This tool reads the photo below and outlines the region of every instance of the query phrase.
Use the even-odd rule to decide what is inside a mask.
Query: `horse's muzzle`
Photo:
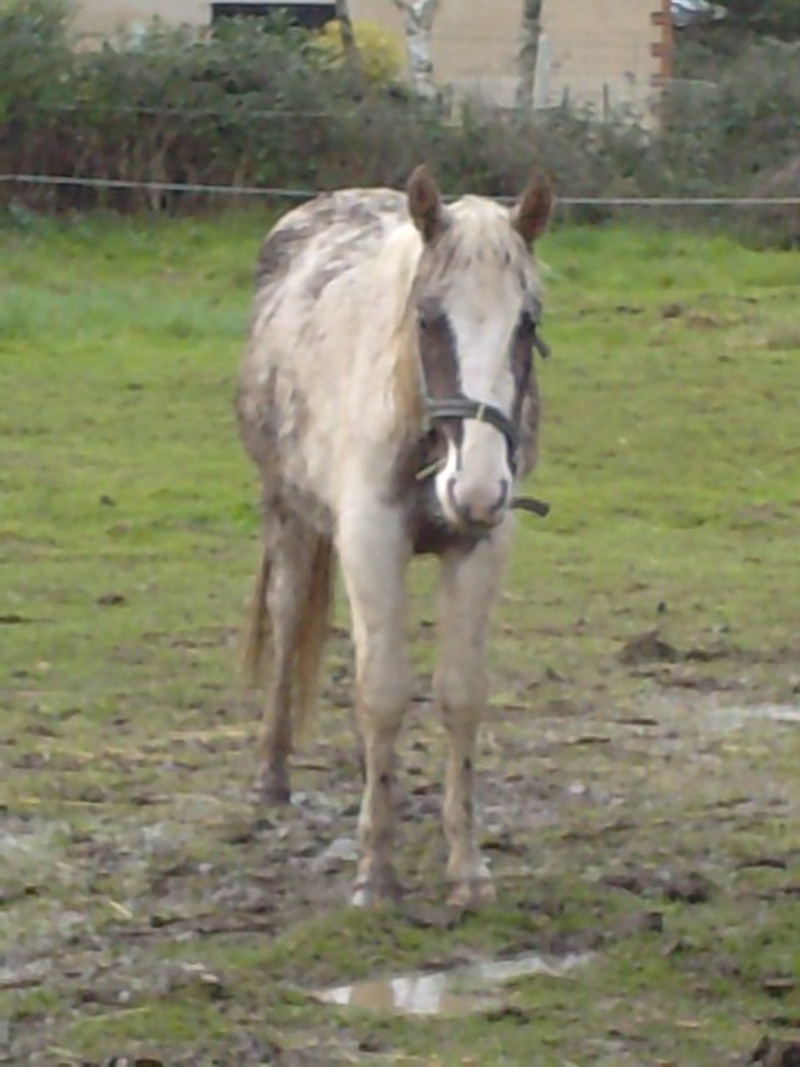
[[[509,483],[507,479],[502,479],[497,493],[473,493],[465,500],[461,500],[457,493],[457,482],[455,478],[450,478],[447,483],[447,495],[449,504],[460,525],[467,529],[489,529],[499,524],[503,519],[509,499]]]

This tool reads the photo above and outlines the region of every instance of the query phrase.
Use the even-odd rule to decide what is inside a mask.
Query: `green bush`
[[[38,105],[55,105],[71,100],[70,81],[74,58],[66,32],[71,8],[64,0],[10,0],[0,10],[0,122],[7,123],[26,107]]]
[[[800,39],[800,6],[796,0],[727,0],[728,16],[731,22],[736,28],[757,34],[792,40]]]
[[[659,143],[665,162],[677,180],[682,173],[692,178],[693,189],[708,192],[715,190],[741,195],[748,192],[756,175],[773,170],[800,153],[800,46],[772,41],[751,45],[737,57],[721,67],[716,83],[699,87],[690,83],[678,87],[669,95],[664,128]]]
[[[61,0],[12,0],[0,9],[0,167],[1,171],[157,183],[182,183],[314,189],[353,184],[401,184],[414,165],[424,159],[434,167],[448,193],[468,189],[492,195],[515,195],[533,162],[553,176],[558,190],[572,196],[747,195],[760,179],[800,156],[800,46],[774,41],[753,43],[717,63],[713,81],[676,83],[665,99],[658,133],[629,124],[601,123],[565,107],[546,114],[502,113],[473,101],[462,105],[456,122],[443,106],[414,99],[405,87],[384,79],[356,88],[344,64],[333,62],[318,38],[285,22],[273,21],[261,33],[251,20],[227,20],[203,37],[155,22],[140,39],[108,43],[94,51],[75,51],[70,44],[68,6]],[[195,209],[201,196],[144,190],[83,188],[71,185],[54,188],[5,184],[2,195],[24,206],[52,209],[93,207]],[[577,216],[594,222],[609,214],[591,207]]]

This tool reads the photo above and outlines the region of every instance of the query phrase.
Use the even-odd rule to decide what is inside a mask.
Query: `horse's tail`
[[[242,670],[245,681],[255,686],[263,680],[264,668],[271,630],[270,620],[267,605],[267,595],[271,566],[269,555],[265,547],[256,577],[243,632],[242,647]]]
[[[292,717],[298,732],[308,720],[316,702],[323,648],[328,632],[333,600],[334,570],[332,542],[328,538],[316,537],[310,559],[310,565],[305,584],[306,592],[292,649],[293,686]],[[271,561],[265,548],[256,578],[245,625],[242,656],[245,678],[252,684],[263,682],[272,627],[268,609],[268,589],[271,570]]]

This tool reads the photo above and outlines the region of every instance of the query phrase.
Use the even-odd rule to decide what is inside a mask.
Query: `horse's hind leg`
[[[443,812],[444,828],[448,846],[447,878],[451,887],[450,902],[459,905],[474,905],[491,902],[495,896],[489,872],[478,847],[474,813],[473,784],[473,765],[477,732],[488,694],[485,660],[486,633],[489,610],[498,582],[504,557],[503,534],[498,530],[494,535],[498,543],[489,541],[479,544],[470,554],[452,554],[444,557],[441,565],[439,612],[441,651],[434,677],[434,691],[446,732],[448,745]]]
[[[317,538],[311,529],[294,516],[269,512],[264,521],[265,551],[270,564],[263,593],[271,630],[271,668],[261,736],[257,787],[266,802],[278,804],[291,801],[289,761],[293,737],[293,704],[296,657],[313,575],[313,561]]]

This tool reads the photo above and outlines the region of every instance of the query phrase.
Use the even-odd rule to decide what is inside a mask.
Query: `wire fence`
[[[260,197],[299,201],[309,200],[330,190],[315,188],[269,187],[220,184],[202,184],[186,182],[149,181],[81,176],[30,174],[0,174],[0,184],[15,184],[57,187],[72,186],[84,188],[136,190],[155,193],[177,193],[211,195],[225,195],[233,197]],[[800,207],[800,196],[763,197],[687,196],[644,197],[584,196],[559,195],[556,203],[566,207],[642,207],[646,208],[725,207],[737,208]],[[513,203],[514,197],[496,197],[500,202]]]

